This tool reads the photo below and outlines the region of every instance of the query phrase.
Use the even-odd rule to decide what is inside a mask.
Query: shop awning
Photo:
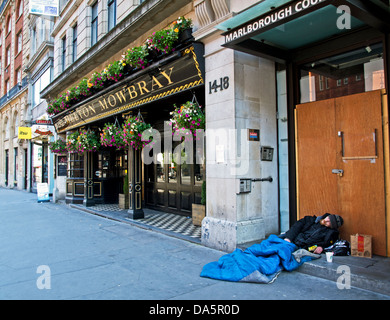
[[[32,134],[31,140],[33,141],[42,140],[48,140],[50,136],[53,136],[54,134],[54,127],[51,125],[34,124],[31,128]]]
[[[224,30],[225,42],[224,46],[237,50],[250,53],[261,52],[263,56],[269,57],[275,60],[287,60],[289,51],[361,28],[369,26],[384,32],[390,32],[390,11],[389,6],[379,0],[332,0],[265,0],[217,26],[220,30]],[[348,10],[352,14],[347,17],[344,10]]]

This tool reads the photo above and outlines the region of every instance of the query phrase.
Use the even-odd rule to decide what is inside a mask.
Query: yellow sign
[[[18,138],[21,139],[31,139],[32,137],[32,132],[31,127],[19,127],[18,130]]]

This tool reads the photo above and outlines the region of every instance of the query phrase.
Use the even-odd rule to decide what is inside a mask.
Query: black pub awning
[[[52,117],[52,120],[57,132],[62,133],[94,122],[111,116],[123,113],[130,110],[172,95],[204,85],[204,76],[203,45],[194,43],[192,45],[167,57],[115,84],[105,89],[94,96],[83,101],[66,111]]]

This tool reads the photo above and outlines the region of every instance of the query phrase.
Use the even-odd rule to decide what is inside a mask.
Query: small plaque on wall
[[[58,173],[56,174],[59,176],[67,176],[67,156],[57,156]]]
[[[248,129],[248,140],[251,141],[259,141],[260,139],[260,130],[256,129]]]

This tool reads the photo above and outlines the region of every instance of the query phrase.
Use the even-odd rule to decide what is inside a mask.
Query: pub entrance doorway
[[[191,151],[185,150],[183,143],[174,141],[171,150],[167,150],[163,147],[159,153],[155,154],[153,163],[145,166],[145,179],[146,191],[145,200],[147,206],[153,208],[163,211],[183,215],[190,216],[192,211],[192,203],[201,204],[201,193],[202,185],[205,180],[205,163],[197,163],[196,153]]]

